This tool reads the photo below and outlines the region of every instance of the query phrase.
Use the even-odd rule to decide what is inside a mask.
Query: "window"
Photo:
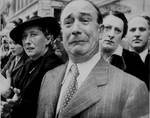
[[[61,9],[59,8],[55,9],[57,8],[54,8],[54,17],[56,17],[59,22],[60,18]]]

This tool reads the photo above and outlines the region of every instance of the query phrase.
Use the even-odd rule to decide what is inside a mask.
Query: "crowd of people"
[[[55,17],[48,17],[32,16],[29,20],[25,21],[19,18],[13,21],[9,22],[9,30],[1,32],[0,57],[0,95],[1,93],[0,110],[1,118],[149,118],[149,103],[150,55],[150,17],[139,15],[127,20],[125,14],[119,11],[110,11],[104,14],[102,14],[97,6],[92,2],[88,0],[72,0],[64,7],[60,16],[60,24]],[[125,44],[121,42],[125,40]]]

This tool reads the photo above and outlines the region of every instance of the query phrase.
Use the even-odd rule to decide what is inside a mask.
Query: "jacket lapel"
[[[89,107],[93,104],[97,102],[101,99],[102,91],[102,85],[103,87],[106,83],[107,85],[108,77],[108,65],[102,58],[96,65],[92,71],[89,75],[88,77],[83,83],[77,92],[71,100],[68,105],[60,115],[60,118],[63,117],[71,117],[79,113]]]
[[[39,97],[40,96],[38,104],[40,106],[37,113],[38,113],[37,118],[54,118],[56,114],[57,104],[61,88],[61,86],[64,76],[67,65],[68,64],[63,64],[65,65],[62,65],[58,67],[57,67],[52,71],[51,69],[50,74],[48,73],[49,74],[44,77],[47,77],[42,80],[44,81],[41,85],[41,89],[40,93]]]
[[[22,57],[21,58],[13,69],[13,71],[14,71],[21,67],[22,65],[23,67],[24,61]],[[15,61],[15,60],[14,59],[14,61]]]

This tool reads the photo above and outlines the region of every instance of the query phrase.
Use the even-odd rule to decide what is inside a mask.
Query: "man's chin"
[[[110,47],[104,47],[102,48],[103,52],[108,53],[115,51],[114,50],[114,48],[109,46]]]

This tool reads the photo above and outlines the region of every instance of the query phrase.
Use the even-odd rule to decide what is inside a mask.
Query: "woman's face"
[[[12,39],[9,43],[10,51],[11,49],[12,55],[13,55],[17,56],[22,55],[23,51],[23,47],[19,44],[15,43]]]
[[[48,48],[48,46],[47,46],[50,42],[51,41],[47,38],[46,37],[42,31],[41,31],[40,27],[36,26],[30,26],[32,27],[27,27],[24,31],[22,37],[22,42],[24,49],[26,53],[31,59],[35,60],[42,56],[47,52]]]

